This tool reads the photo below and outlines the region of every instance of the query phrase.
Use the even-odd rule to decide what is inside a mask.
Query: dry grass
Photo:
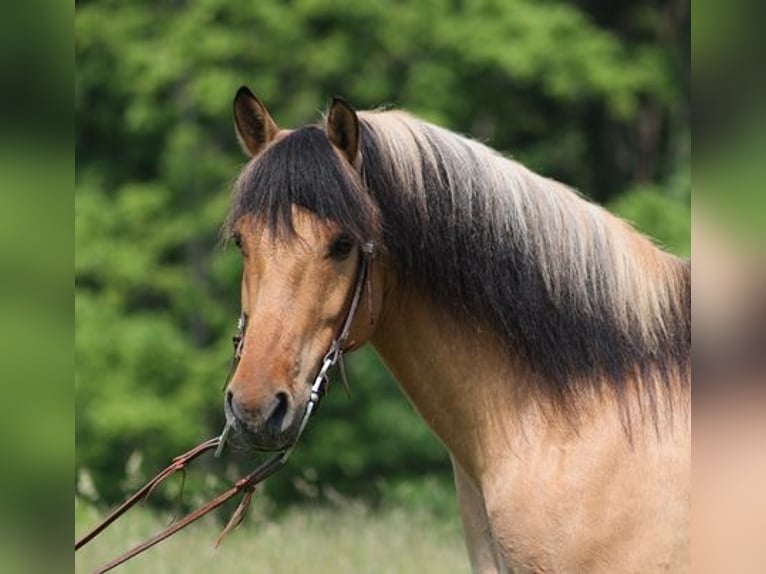
[[[149,573],[153,574],[304,573],[425,574],[435,572],[442,574],[469,572],[469,566],[459,524],[454,521],[441,522],[427,513],[395,509],[373,512],[360,505],[350,504],[340,509],[311,509],[293,510],[273,520],[262,519],[256,514],[227,538],[217,551],[213,546],[220,526],[211,520],[198,523],[118,569],[121,574]],[[156,514],[139,507],[76,555],[76,574],[85,574],[165,525],[165,520]],[[98,519],[96,512],[78,502],[76,531],[81,534]]]

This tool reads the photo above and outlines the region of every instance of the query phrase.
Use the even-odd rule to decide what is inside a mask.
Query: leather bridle
[[[370,279],[370,268],[375,255],[375,243],[368,242],[360,247],[360,261],[348,310],[339,332],[324,356],[311,388],[311,393],[296,436],[289,446],[274,454],[250,473],[207,503],[96,570],[92,574],[101,574],[111,570],[169,537],[219,507],[238,494],[244,495],[216,542],[216,547],[226,534],[242,522],[249,506],[256,486],[277,471],[286,463],[328,387],[330,370],[337,364],[343,381],[347,387],[347,379],[343,359],[350,330],[358,309],[365,283]],[[75,543],[75,551],[87,544],[138,502],[149,497],[156,487],[178,471],[185,473],[186,465],[206,452],[215,449],[217,457],[223,452],[233,421],[227,416],[227,421],[221,434],[204,442],[185,453],[174,458],[172,463],[114,510],[99,524]],[[235,365],[241,353],[245,327],[245,318],[242,313],[238,325],[238,334],[235,338]]]

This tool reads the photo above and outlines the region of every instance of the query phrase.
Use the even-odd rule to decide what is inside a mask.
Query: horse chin
[[[295,441],[297,437],[297,428],[292,425],[283,431],[278,433],[268,430],[256,430],[241,424],[236,424],[235,429],[239,444],[246,450],[256,452],[278,452],[284,450],[292,445]]]

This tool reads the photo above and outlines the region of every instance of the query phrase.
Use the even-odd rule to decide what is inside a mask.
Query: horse
[[[242,251],[241,307],[246,323],[239,346],[239,361],[225,393],[225,408],[236,432],[254,449],[279,451],[297,439],[310,397],[310,383],[347,313],[360,266],[369,260],[360,306],[351,321],[343,351],[350,352],[370,342],[390,370],[401,389],[450,454],[470,564],[474,572],[611,573],[683,572],[689,570],[690,490],[690,263],[665,252],[622,220],[560,183],[539,175],[481,143],[397,110],[358,111],[337,97],[319,122],[292,130],[279,128],[263,103],[244,85],[234,96],[234,130],[248,159],[236,181],[223,231]]]

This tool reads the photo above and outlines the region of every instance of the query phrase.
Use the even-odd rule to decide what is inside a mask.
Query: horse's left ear
[[[333,99],[327,118],[327,133],[330,140],[337,148],[341,150],[352,165],[357,166],[359,153],[360,141],[360,132],[358,118],[356,112],[346,101],[336,95]]]

